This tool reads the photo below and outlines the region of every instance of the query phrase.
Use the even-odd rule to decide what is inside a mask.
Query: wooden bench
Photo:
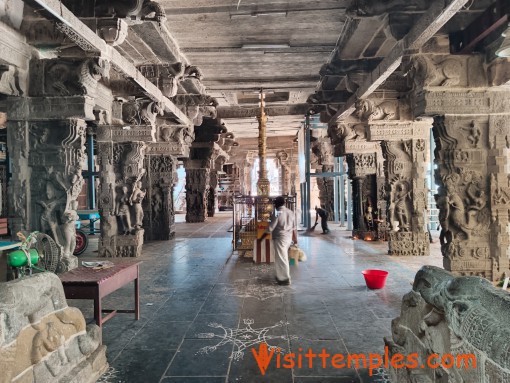
[[[135,313],[136,320],[140,319],[139,302],[139,265],[142,261],[120,260],[122,261],[107,259],[115,263],[114,267],[98,270],[82,266],[60,275],[61,280],[64,288],[65,295],[67,299],[94,299],[94,319],[99,327],[118,313]],[[135,306],[134,310],[108,310],[102,309],[101,299],[132,281],[134,281],[134,288]],[[108,313],[104,318],[102,313]]]

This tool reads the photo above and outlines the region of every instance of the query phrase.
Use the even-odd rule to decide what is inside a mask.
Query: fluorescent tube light
[[[253,43],[255,44],[243,44],[241,48],[244,49],[283,49],[290,48],[290,44],[257,44]]]

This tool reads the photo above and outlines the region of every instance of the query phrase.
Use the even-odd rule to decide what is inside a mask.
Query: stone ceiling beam
[[[297,115],[301,116],[305,115],[309,107],[309,105],[305,103],[301,104],[294,104],[282,106],[269,106],[265,109],[269,117],[279,116]],[[260,109],[259,107],[218,107],[217,110],[218,114],[218,118],[245,118],[256,117],[257,113]]]
[[[177,107],[176,105],[163,95],[161,91],[138,71],[136,67],[113,47],[109,45],[71,12],[58,0],[23,0],[29,5],[33,6],[35,3],[45,9],[51,16],[57,20],[57,28],[65,34],[81,48],[87,51],[94,52],[103,58],[111,62],[115,69],[121,72],[139,86],[147,96],[154,101],[163,103],[166,112],[172,113],[182,124],[191,125],[192,123]]]
[[[428,9],[404,38],[396,42],[392,49],[379,65],[370,74],[360,86],[356,92],[348,101],[331,119],[331,123],[341,120],[354,112],[356,101],[367,97],[372,93],[400,66],[403,56],[411,50],[420,48],[452,18],[466,4],[468,0],[450,0],[445,7],[445,1],[434,1]]]
[[[475,49],[478,43],[501,27],[506,25],[509,19],[510,11],[510,3],[506,0],[498,0],[492,5],[469,25],[461,31],[450,33],[450,47],[452,53],[463,54],[469,54]],[[499,34],[496,36],[499,38]]]

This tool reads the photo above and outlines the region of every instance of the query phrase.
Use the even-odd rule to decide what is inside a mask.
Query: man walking
[[[275,260],[276,280],[279,285],[291,285],[288,255],[288,251],[292,241],[297,242],[295,230],[295,217],[294,212],[284,206],[285,204],[285,200],[282,196],[275,198],[274,202],[273,202],[276,209],[276,214],[273,214],[268,230],[272,235],[275,254]]]
[[[326,234],[330,232],[329,228],[328,227],[328,212],[325,210],[316,206],[315,208],[316,212],[316,218],[315,223],[316,225],[319,217],[321,218],[321,225],[323,232],[323,234]]]

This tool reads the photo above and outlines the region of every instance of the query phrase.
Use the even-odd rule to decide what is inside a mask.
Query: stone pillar
[[[478,275],[491,279],[498,279],[508,268],[508,210],[510,206],[510,193],[508,171],[509,161],[506,137],[510,132],[509,116],[439,116],[434,119],[434,135],[436,142],[436,162],[438,166],[435,176],[439,187],[436,199],[440,214],[441,233],[440,239],[445,269],[464,275]]]
[[[428,145],[428,140],[422,139],[412,139],[397,141],[382,141],[383,156],[385,157],[386,189],[388,193],[388,220],[390,225],[389,240],[389,255],[419,255],[424,256],[429,254],[429,238],[425,223],[427,189],[426,184],[426,156]]]
[[[175,213],[173,203],[173,191],[176,179],[176,168],[177,162],[176,158],[170,155],[147,155],[145,159],[145,167],[147,170],[147,177],[145,177],[144,187],[147,192],[146,202],[144,204],[144,218],[145,240],[168,240],[174,237],[175,233]]]
[[[29,231],[32,229],[28,222],[31,215],[31,196],[30,189],[31,169],[28,162],[29,144],[28,140],[29,136],[28,129],[29,123],[25,121],[14,121],[7,123],[7,141],[12,169],[12,175],[8,182],[8,199],[13,202],[8,205],[9,209],[8,213],[9,217],[9,227],[13,236],[20,231]]]
[[[367,142],[366,125],[356,118],[351,117],[341,123],[330,125],[328,129],[328,134],[331,139],[334,155],[341,157],[346,156],[349,169],[349,177],[352,181],[353,191],[353,207],[354,211],[353,228],[353,236],[360,238],[381,239],[387,239],[386,208],[384,183],[383,159],[380,144],[376,142]]]
[[[291,189],[290,184],[291,176],[289,162],[289,154],[283,150],[276,153],[276,157],[280,166],[280,174],[281,194],[286,195],[290,194]]]
[[[508,228],[510,204],[508,138],[510,131],[510,93],[507,88],[498,86],[509,82],[509,60],[495,60],[487,66],[482,55],[459,56],[441,55],[417,55],[409,59],[409,75],[413,88],[410,98],[414,101],[414,114],[434,116],[435,162],[437,166],[434,179],[439,186],[436,200],[440,213],[441,232],[440,239],[445,269],[461,275],[479,275],[494,281],[509,270],[508,255],[509,243]]]
[[[408,102],[399,98],[397,93],[389,91],[382,98],[375,96],[369,99],[359,100],[356,104],[356,116],[367,124],[367,141],[381,141],[384,159],[384,170],[386,186],[387,209],[387,218],[391,229],[388,233],[389,243],[389,255],[429,255],[429,239],[425,224],[427,188],[426,183],[426,165],[430,135],[431,119],[425,119],[417,121],[412,120],[413,116]]]
[[[215,170],[211,170],[209,176],[209,185],[207,195],[207,217],[214,217],[217,205],[217,198],[218,176],[218,172]]]
[[[357,154],[347,154],[347,160],[348,168],[353,190],[353,237],[363,239],[367,238],[374,239],[376,235],[374,223],[370,224],[365,216],[368,211],[368,205],[372,206],[376,206],[375,198],[375,194],[370,186],[375,183],[375,175],[377,171],[377,153],[359,153]],[[369,187],[365,187],[368,183]]]
[[[138,257],[141,253],[144,236],[144,215],[143,202],[147,194],[147,183],[143,184],[142,179],[146,172],[144,165],[145,153],[147,145],[142,141],[122,141],[127,138],[121,126],[101,126],[98,130],[97,138],[98,148],[98,160],[100,180],[98,208],[101,218],[101,237],[99,243],[99,255],[103,257]],[[112,136],[119,140],[115,142],[111,141]],[[139,131],[143,131],[146,127],[142,127]]]
[[[11,123],[8,131],[10,150],[13,154],[12,159],[14,176],[9,188],[9,194],[14,198],[13,211],[15,218],[10,223],[13,234],[20,230],[43,232],[51,236],[60,247],[62,259],[57,271],[63,272],[77,266],[77,258],[73,256],[76,240],[75,222],[78,218],[77,213],[77,199],[83,186],[82,170],[85,154],[85,139],[86,123],[80,119],[70,119],[66,120],[40,121],[33,120],[29,122],[21,121]]]
[[[315,156],[317,161],[316,168],[318,172],[332,172],[334,169],[334,165],[333,148],[328,137],[323,136],[324,132],[314,133],[314,136],[318,135],[318,137],[314,137],[311,147],[312,152]],[[334,220],[334,189],[333,184],[334,182],[332,177],[317,177],[316,180],[319,191],[319,198],[321,207],[325,209],[328,213],[329,220]]]
[[[186,168],[186,203],[187,207],[186,216],[186,222],[190,223],[203,222],[206,220],[207,206],[207,195],[209,184],[210,168],[200,168],[196,169],[192,168]]]

